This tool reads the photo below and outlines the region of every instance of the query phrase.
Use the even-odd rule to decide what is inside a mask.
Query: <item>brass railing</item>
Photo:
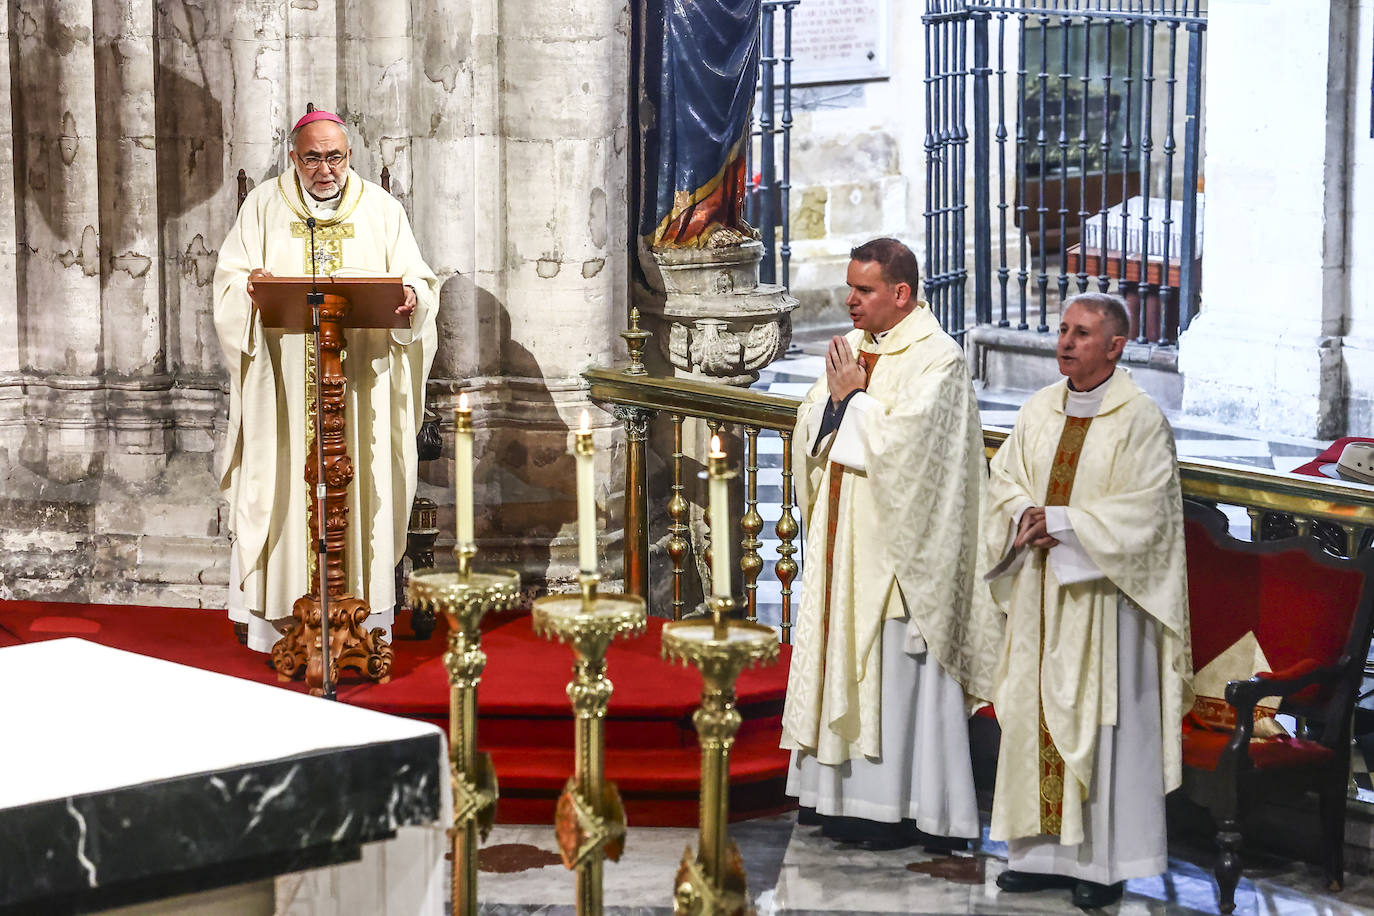
[[[645,454],[649,423],[657,416],[669,417],[674,427],[673,482],[667,509],[669,539],[666,546],[673,574],[673,616],[680,619],[684,610],[682,579],[689,550],[686,502],[683,483],[683,423],[686,418],[703,419],[714,431],[726,423],[740,430],[745,444],[744,465],[745,507],[740,519],[740,555],[749,619],[756,619],[757,583],[765,565],[759,551],[763,520],[757,508],[758,436],[761,430],[776,430],[782,438],[782,500],[777,525],[778,557],[773,570],[781,586],[781,638],[790,643],[793,586],[800,567],[795,559],[799,531],[790,444],[799,399],[702,381],[629,374],[619,368],[597,368],[584,373],[592,399],[608,406],[627,425],[627,452],[625,492],[625,564],[626,590],[648,598],[648,501]],[[1374,527],[1374,490],[1348,483],[1203,460],[1179,461],[1184,497],[1243,508],[1249,514],[1253,539],[1265,538],[1267,523],[1290,520],[1297,534],[1318,533],[1331,551],[1349,556],[1367,545],[1368,534]],[[1008,434],[1005,430],[984,427],[985,446],[990,457]]]
[[[782,503],[774,531],[778,540],[778,557],[773,569],[781,587],[781,639],[790,642],[792,586],[799,569],[796,540],[800,530],[794,506],[793,472],[789,445],[799,400],[710,382],[630,374],[618,369],[594,369],[584,373],[592,399],[607,405],[627,426],[624,563],[626,591],[648,598],[648,509],[646,448],[649,422],[656,416],[666,416],[673,425],[672,482],[666,513],[669,520],[666,552],[673,568],[672,617],[681,619],[685,610],[683,577],[690,548],[687,504],[684,481],[683,422],[689,418],[703,420],[714,433],[727,425],[740,429],[744,443],[744,510],[740,518],[740,562],[748,620],[757,620],[757,583],[765,565],[759,551],[764,522],[758,510],[759,434],[761,430],[776,430],[782,438]]]

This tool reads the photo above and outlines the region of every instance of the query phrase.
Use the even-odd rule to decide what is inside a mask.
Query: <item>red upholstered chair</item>
[[[1251,631],[1273,671],[1227,684],[1224,701],[1236,724],[1230,729],[1200,726],[1191,714],[1183,728],[1184,791],[1213,814],[1220,855],[1215,869],[1222,913],[1232,913],[1240,872],[1241,821],[1248,806],[1279,795],[1310,791],[1319,798],[1323,863],[1332,891],[1342,887],[1345,814],[1350,758],[1352,713],[1370,640],[1371,610],[1374,606],[1374,551],[1346,560],[1324,552],[1314,536],[1253,544],[1230,537],[1224,516],[1213,507],[1184,502],[1193,660],[1198,671]],[[1279,711],[1303,718],[1308,728],[1298,737],[1253,738],[1255,704],[1267,697],[1280,697]]]

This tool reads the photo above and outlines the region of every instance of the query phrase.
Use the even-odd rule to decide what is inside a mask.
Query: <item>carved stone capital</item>
[[[627,405],[611,404],[606,407],[611,413],[625,425],[628,437],[633,440],[640,441],[647,440],[649,423],[656,416],[657,411],[651,409]]]

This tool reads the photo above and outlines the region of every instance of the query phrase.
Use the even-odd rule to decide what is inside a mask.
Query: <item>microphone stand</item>
[[[317,270],[318,264],[315,240],[316,219],[312,216],[305,219],[310,235],[312,286],[307,296],[307,303],[312,308],[313,341],[316,357],[315,386],[315,410],[314,425],[317,479],[315,489],[317,574],[321,616],[320,633],[322,648],[322,689],[324,699],[336,700],[335,686],[331,675],[332,657],[329,628],[329,600],[327,574],[327,525],[322,413],[322,388],[319,365],[321,326],[321,309],[324,295],[317,289]]]

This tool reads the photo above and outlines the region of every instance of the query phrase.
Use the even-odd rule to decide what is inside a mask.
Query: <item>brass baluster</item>
[[[763,562],[758,549],[763,544],[759,538],[763,525],[763,520],[757,509],[758,445],[758,427],[745,427],[746,441],[745,470],[745,498],[747,510],[741,520],[740,526],[743,533],[740,566],[743,576],[746,620],[757,622],[757,579],[763,567]]]
[[[1258,543],[1263,540],[1263,517],[1264,513],[1261,509],[1253,507],[1246,507],[1247,514],[1249,515],[1251,522],[1251,542]]]
[[[689,529],[686,523],[688,508],[682,481],[683,451],[683,415],[672,414],[674,436],[672,496],[668,505],[668,514],[671,521],[669,528],[670,536],[666,549],[672,563],[673,583],[673,619],[678,620],[682,619],[684,607],[682,576],[689,543],[686,536]]]
[[[1345,535],[1345,543],[1346,541],[1345,553],[1347,557],[1354,558],[1358,554],[1361,536],[1364,529],[1359,526],[1354,525],[1342,524],[1341,527]]]
[[[791,610],[792,584],[800,567],[793,557],[797,550],[794,542],[799,532],[799,525],[793,513],[794,488],[791,445],[792,431],[783,429],[780,433],[782,442],[782,500],[781,511],[775,530],[779,540],[777,561],[774,569],[781,586],[781,641],[785,644],[791,644],[792,615]]]
[[[1306,537],[1312,533],[1313,525],[1313,519],[1304,517],[1297,517],[1296,522],[1299,537]]]
[[[626,594],[634,594],[647,601],[648,591],[648,544],[646,447],[649,423],[658,412],[650,409],[623,405],[611,405],[610,411],[625,424],[626,436],[626,456],[624,497],[625,529],[623,556]]]

